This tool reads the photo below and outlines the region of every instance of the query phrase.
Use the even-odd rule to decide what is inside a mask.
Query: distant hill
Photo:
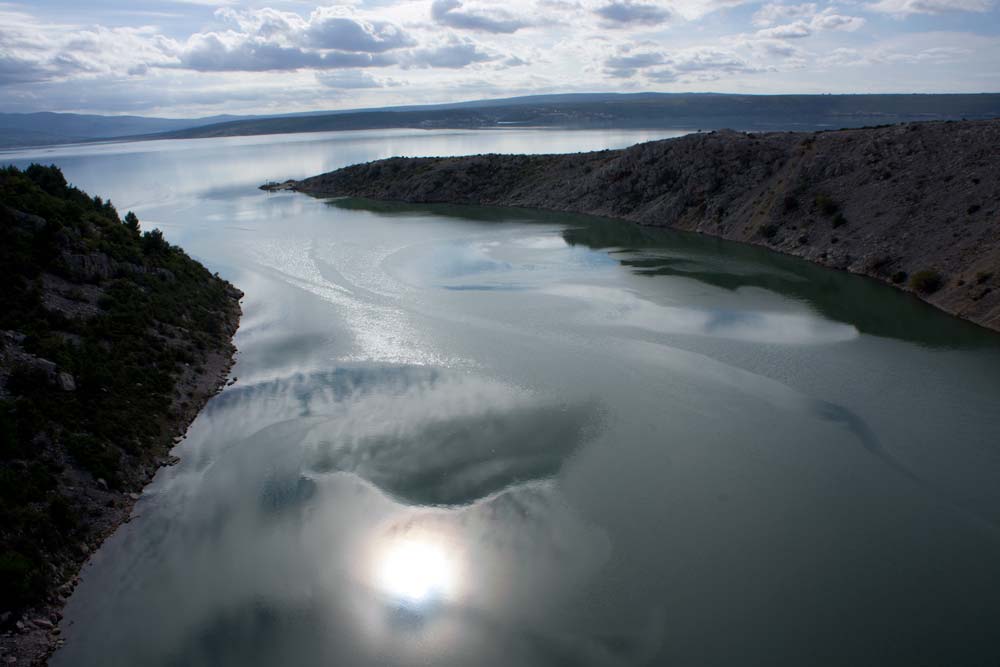
[[[254,116],[218,116],[196,119],[177,119],[45,113],[0,114],[0,149],[99,140],[193,138],[369,129],[408,128],[482,129],[522,126],[584,128],[792,130],[815,130],[923,120],[987,119],[1000,117],[1000,94],[923,95],[739,95],[708,93],[585,93],[530,96],[439,104]]]
[[[756,95],[639,93],[550,95],[467,102],[451,105],[434,105],[230,121],[163,133],[157,138],[186,138],[390,128],[495,128],[517,126],[584,128],[641,128],[775,130],[843,128],[921,120],[987,119],[1000,117],[1000,94],[948,95]]]
[[[388,201],[506,206],[584,213],[697,232],[766,247],[831,267],[867,275],[911,292],[939,308],[1000,332],[1000,124],[1000,120],[982,121],[917,123],[843,131],[751,133],[720,131],[640,144],[624,150],[564,155],[486,155],[446,158],[393,158],[350,167],[300,181],[266,185],[263,189],[290,189],[320,196],[346,196]]]
[[[66,113],[37,112],[33,113],[0,113],[0,147],[8,148],[81,142],[159,133],[201,125],[236,120],[240,116],[218,116],[196,119],[175,119],[132,116],[109,116]]]

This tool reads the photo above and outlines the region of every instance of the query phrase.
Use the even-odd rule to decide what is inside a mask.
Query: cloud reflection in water
[[[827,344],[852,340],[858,337],[858,330],[854,326],[829,321],[806,312],[778,312],[722,310],[706,310],[688,306],[661,305],[646,299],[627,289],[577,284],[564,284],[544,288],[546,293],[578,300],[586,304],[587,311],[582,317],[589,323],[635,327],[659,333],[698,335],[761,343],[788,344]]]

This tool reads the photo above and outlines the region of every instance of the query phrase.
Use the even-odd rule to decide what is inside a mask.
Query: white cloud
[[[881,0],[868,6],[869,10],[895,15],[899,17],[903,17],[915,14],[938,14],[956,12],[966,12],[983,13],[991,11],[995,5],[994,0]]]
[[[829,8],[814,16],[810,22],[811,28],[815,30],[839,30],[851,32],[855,31],[863,27],[866,22],[864,18],[839,14],[835,13],[834,8]]]
[[[463,9],[464,5],[461,0],[433,0],[431,7],[431,17],[438,23],[452,28],[493,33],[513,33],[530,24],[526,21],[518,19],[506,11],[489,7],[472,7]]]
[[[758,37],[766,39],[795,39],[807,37],[812,34],[812,30],[809,25],[802,21],[797,21],[793,23],[760,30],[756,33]]]
[[[643,25],[650,26],[664,23],[671,18],[672,12],[667,8],[654,4],[638,2],[631,0],[613,0],[596,8],[593,10],[609,27],[620,27],[632,25]]]
[[[605,59],[604,64],[608,76],[619,78],[630,78],[640,74],[650,81],[661,83],[711,81],[737,74],[753,74],[764,71],[765,68],[751,63],[745,58],[732,50],[712,48],[691,48],[668,51],[643,50],[619,52]]]
[[[781,22],[813,16],[817,13],[817,6],[814,2],[795,5],[790,5],[775,3],[769,3],[762,6],[753,16],[752,20],[754,25],[760,27],[767,27]]]
[[[497,55],[488,53],[470,39],[451,36],[448,40],[438,45],[425,48],[417,49],[407,54],[403,64],[409,67],[424,67],[454,69],[463,68],[472,64],[486,62],[499,59]]]
[[[669,7],[672,11],[689,21],[695,21],[705,16],[721,10],[737,7],[749,3],[750,0],[670,0]]]
[[[352,90],[378,88],[388,85],[396,85],[391,81],[384,81],[376,78],[366,72],[357,70],[341,70],[343,71],[316,72],[316,79],[319,84],[329,88],[341,90]]]

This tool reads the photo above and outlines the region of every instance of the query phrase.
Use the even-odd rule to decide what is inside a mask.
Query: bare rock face
[[[76,385],[74,377],[70,373],[64,372],[59,372],[57,380],[60,390],[69,392],[76,390]]]
[[[78,279],[92,281],[106,280],[112,277],[114,269],[111,259],[103,253],[98,252],[86,254],[75,254],[66,252],[62,256],[62,260],[69,273]]]
[[[864,274],[911,292],[941,309],[1000,331],[1000,120],[921,123],[830,132],[753,134],[719,131],[642,144],[623,150],[566,155],[485,155],[455,158],[395,158],[358,165],[281,186],[320,196],[351,196],[409,202],[511,206],[600,215],[655,226],[666,226],[764,246],[837,269]]]

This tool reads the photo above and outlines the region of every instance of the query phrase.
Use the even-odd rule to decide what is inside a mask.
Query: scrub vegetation
[[[85,556],[128,514],[137,494],[167,457],[175,435],[183,430],[226,373],[234,350],[230,341],[238,322],[240,292],[167,241],[159,230],[144,231],[133,212],[121,219],[112,204],[69,185],[57,167],[33,165],[22,171],[11,166],[0,170],[0,263],[4,274],[0,300],[0,604],[0,626],[26,631],[21,619],[27,608],[43,615],[32,627],[52,622],[38,606],[59,605]]]

